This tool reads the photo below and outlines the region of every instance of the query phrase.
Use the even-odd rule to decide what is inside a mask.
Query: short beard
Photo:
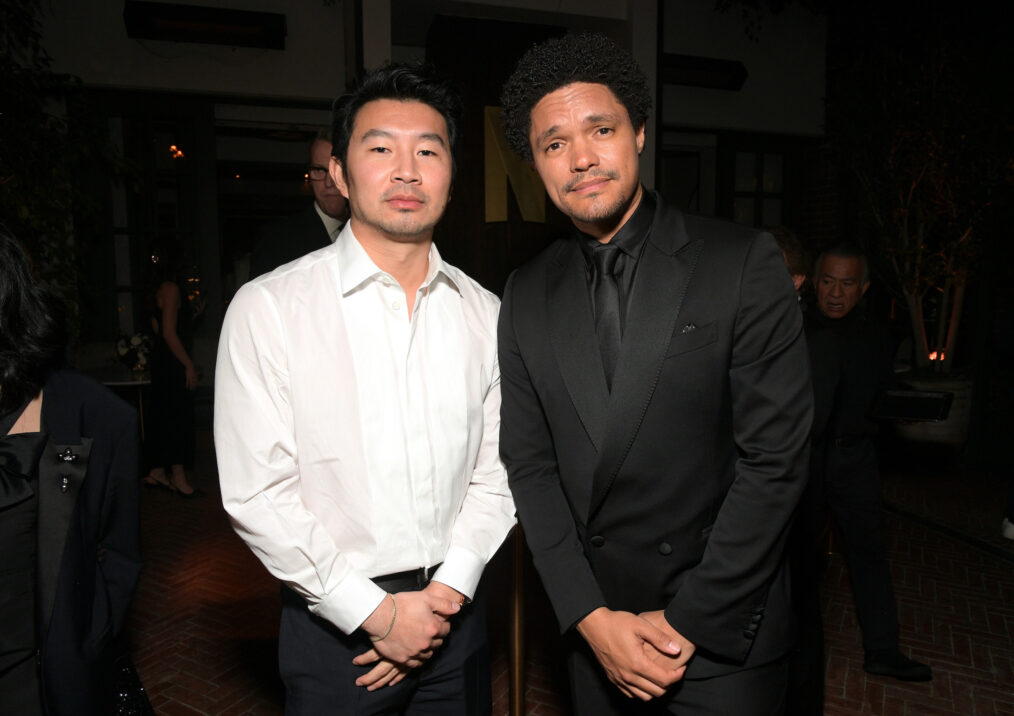
[[[353,209],[350,214],[356,219],[356,223],[376,229],[393,241],[404,243],[414,243],[421,239],[431,239],[432,232],[436,225],[437,221],[429,222],[416,222],[413,217],[408,215],[390,220],[377,221]]]
[[[584,206],[585,211],[576,212],[576,207],[570,204],[567,208],[577,213],[564,212],[574,221],[589,224],[593,224],[602,228],[611,227],[620,221],[629,208],[637,193],[637,185],[635,185],[634,191],[628,195],[620,195],[611,204],[604,206]],[[565,190],[565,196],[576,186],[588,177],[579,177],[569,183]],[[619,175],[614,172],[601,171],[591,176],[604,176],[614,180],[618,179]]]

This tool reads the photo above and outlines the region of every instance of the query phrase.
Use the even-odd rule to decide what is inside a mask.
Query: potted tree
[[[978,80],[982,70],[963,48],[956,47],[944,26],[895,28],[888,21],[857,47],[851,64],[836,85],[837,101],[829,110],[841,155],[858,184],[866,248],[878,273],[909,320],[911,370],[904,379],[915,388],[955,393],[948,423],[900,425],[902,437],[950,443],[965,442],[972,384],[958,371],[957,352],[965,295],[983,244],[983,222],[994,189],[1011,173],[1011,154],[1001,121],[990,109],[990,88]]]

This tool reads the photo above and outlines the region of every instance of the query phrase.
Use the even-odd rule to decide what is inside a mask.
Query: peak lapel
[[[567,241],[562,244],[555,261],[547,273],[547,305],[550,340],[567,390],[588,436],[597,450],[601,449],[609,393],[606,385],[603,365],[593,323],[591,303],[586,277],[586,264],[580,249],[575,241]]]

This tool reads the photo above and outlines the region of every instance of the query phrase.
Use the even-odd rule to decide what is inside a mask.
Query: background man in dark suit
[[[865,649],[864,671],[908,681],[928,681],[933,676],[930,666],[905,657],[899,650],[897,609],[883,535],[883,504],[875,439],[879,426],[869,413],[877,394],[891,385],[891,344],[886,330],[866,311],[858,307],[870,284],[868,263],[864,254],[855,247],[841,246],[824,251],[818,258],[814,278],[816,310],[807,311],[807,334],[812,340],[822,332],[834,341],[834,350],[812,354],[815,376],[836,376],[837,382],[826,428],[826,449],[817,470],[826,503],[830,508],[841,531]]]
[[[625,696],[650,702],[644,710],[696,714],[772,714],[782,709],[792,623],[783,550],[792,512],[804,484],[812,399],[801,315],[778,248],[768,234],[720,221],[684,215],[638,183],[638,164],[650,102],[645,77],[629,54],[602,36],[574,35],[535,46],[522,59],[503,91],[505,131],[515,150],[534,164],[552,200],[575,223],[574,235],[557,242],[512,275],[505,290],[499,324],[502,406],[501,450],[530,549],[563,630],[574,631],[569,667],[576,714],[640,712]]]
[[[343,226],[348,216],[347,202],[330,177],[328,169],[332,148],[331,133],[329,129],[321,129],[310,144],[308,175],[314,196],[314,203],[299,212],[272,222],[261,228],[253,249],[250,262],[250,278],[254,278],[333,242]]]

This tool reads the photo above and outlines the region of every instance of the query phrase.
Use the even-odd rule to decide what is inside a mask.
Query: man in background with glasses
[[[314,203],[299,212],[269,223],[259,231],[250,260],[250,279],[268,272],[279,266],[332,243],[342,228],[348,216],[347,202],[327,173],[332,147],[330,129],[320,129],[310,144],[308,177],[314,196]]]

